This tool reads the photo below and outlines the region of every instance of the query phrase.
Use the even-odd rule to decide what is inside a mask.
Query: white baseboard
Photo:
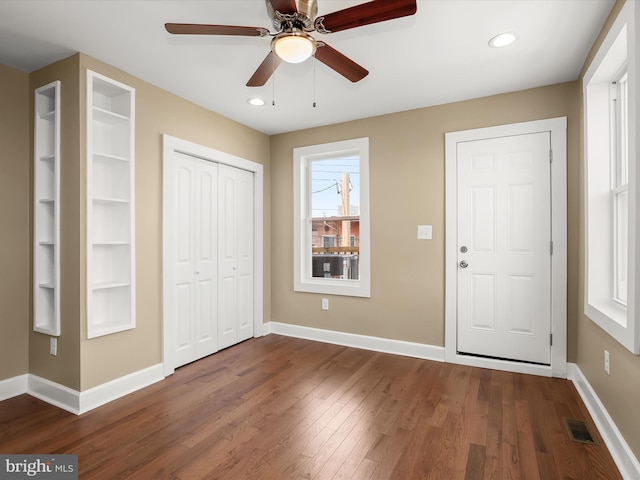
[[[3,380],[0,381],[0,401],[17,396],[22,394],[27,393],[28,383],[28,374],[18,376],[14,377]]]
[[[84,413],[163,379],[163,364],[158,364],[81,392],[33,374],[24,375],[0,381],[0,401],[9,398],[25,393],[77,415]]]
[[[567,378],[573,382],[595,423],[621,474],[624,479],[636,479],[640,478],[640,464],[597,395],[577,364],[573,363],[567,363]]]
[[[430,345],[382,338],[300,326],[272,321],[264,324],[263,329],[265,335],[271,333],[351,347],[430,360],[444,362],[444,348]]]
[[[60,384],[30,373],[28,381],[28,394],[45,402],[56,406],[67,411],[77,415],[81,413],[79,407],[79,398],[80,392]]]
[[[84,413],[119,398],[164,379],[163,370],[163,364],[156,364],[156,365],[140,370],[84,391],[80,392],[79,399],[79,413]]]

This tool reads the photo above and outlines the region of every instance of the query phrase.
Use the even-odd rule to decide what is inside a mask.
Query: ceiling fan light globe
[[[314,54],[316,47],[315,41],[310,37],[306,35],[294,34],[289,34],[274,38],[272,49],[275,53],[283,60],[289,63],[300,63],[304,61]]]

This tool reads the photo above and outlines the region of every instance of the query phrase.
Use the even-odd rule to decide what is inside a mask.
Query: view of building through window
[[[309,172],[311,222],[312,276],[317,277],[358,280],[359,276],[358,268],[359,264],[360,187],[359,157],[350,157],[315,160],[311,162]]]

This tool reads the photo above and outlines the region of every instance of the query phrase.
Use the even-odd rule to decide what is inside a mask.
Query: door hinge
[[[553,344],[553,335],[551,332],[550,337],[550,346],[554,345]]]
[[[552,163],[553,161],[553,150],[550,149],[549,152],[549,162]]]
[[[552,240],[550,243],[550,254],[553,255],[554,251],[554,245]]]

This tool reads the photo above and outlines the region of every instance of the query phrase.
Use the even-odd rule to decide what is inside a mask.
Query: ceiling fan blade
[[[364,68],[330,46],[323,42],[317,42],[318,47],[315,53],[316,59],[320,61],[337,72],[339,73],[352,82],[358,82],[370,73]]]
[[[271,51],[269,53],[247,83],[246,86],[251,87],[263,86],[268,80],[282,61],[282,60]]]
[[[247,36],[254,36],[261,37],[269,35],[269,30],[261,27],[239,26],[197,24],[165,23],[166,31],[172,34],[184,34],[207,35],[224,35]]]
[[[293,14],[297,12],[297,6],[295,0],[270,0],[271,6],[272,4],[273,9],[283,14],[287,14],[289,15]]]
[[[415,14],[417,9],[416,0],[375,0],[362,4],[358,5],[322,16],[317,17],[314,24],[316,30],[320,33],[329,33],[380,22]]]

